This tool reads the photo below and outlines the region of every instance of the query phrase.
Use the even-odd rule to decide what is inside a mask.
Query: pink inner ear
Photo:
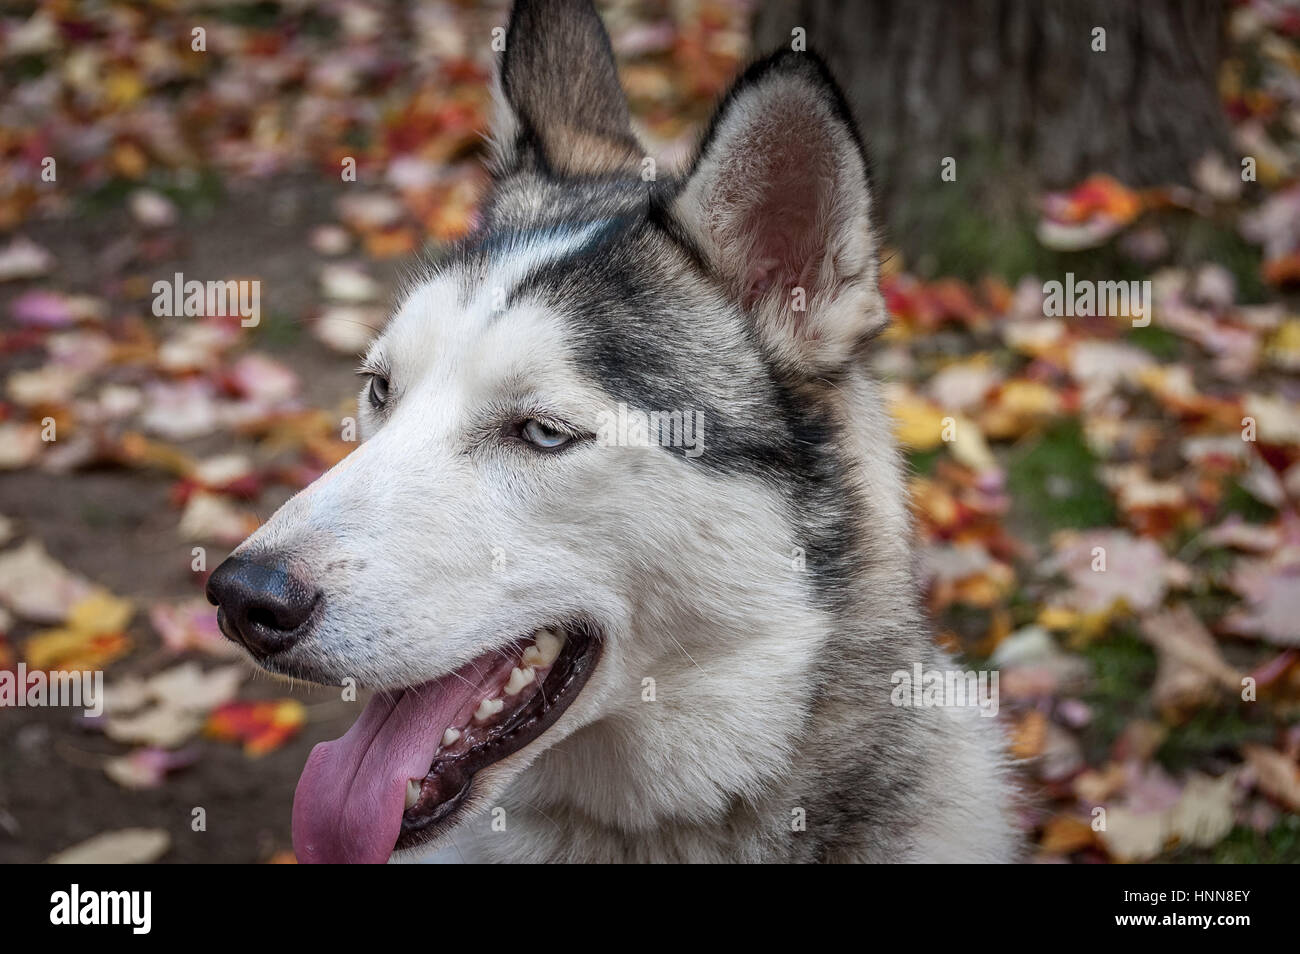
[[[751,259],[749,270],[743,282],[742,293],[742,302],[746,308],[751,306],[765,294],[772,286],[777,277],[780,264],[776,259],[765,259],[760,261]]]
[[[746,225],[750,246],[748,265],[742,281],[741,298],[745,307],[749,308],[776,288],[789,295],[796,287],[802,287],[810,298],[813,293],[820,258],[824,254],[825,240],[818,230],[817,197],[806,192],[800,201],[786,203],[769,202],[756,214],[750,216]],[[801,317],[795,313],[796,322]]]
[[[815,290],[809,283],[815,281],[826,246],[824,206],[834,185],[834,167],[818,144],[827,145],[824,130],[786,129],[780,131],[765,129],[755,135],[749,146],[762,158],[758,163],[746,163],[745,174],[753,178],[751,188],[738,193],[746,197],[731,224],[738,232],[731,237],[736,246],[748,250],[740,275],[742,301],[747,308],[777,288],[788,294],[794,287],[803,287],[810,298]]]

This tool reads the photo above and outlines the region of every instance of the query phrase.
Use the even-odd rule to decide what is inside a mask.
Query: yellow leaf
[[[299,727],[305,723],[306,711],[300,701],[292,699],[284,699],[277,704],[272,717],[272,724],[281,727]]]
[[[25,660],[30,669],[73,671],[102,669],[107,664],[128,652],[131,646],[126,636],[120,633],[98,633],[69,629],[50,629],[32,636],[25,644]]]
[[[943,442],[943,419],[949,416],[941,408],[926,400],[911,394],[900,393],[895,395],[891,405],[891,411],[895,419],[895,437],[905,446],[915,450],[930,450]]]
[[[1013,728],[1011,740],[1011,751],[1014,758],[1021,759],[1033,758],[1042,753],[1046,739],[1047,725],[1046,717],[1041,711],[1032,710]]]
[[[1037,621],[1042,627],[1056,631],[1068,631],[1075,627],[1081,615],[1074,611],[1061,607],[1047,606],[1040,611]]]
[[[110,72],[105,81],[105,94],[110,104],[117,107],[132,105],[141,98],[145,91],[145,87],[139,76],[135,71],[123,67]]]
[[[74,671],[101,668],[130,651],[131,643],[123,632],[134,611],[133,604],[102,589],[96,589],[88,596],[74,604],[63,627],[45,630],[34,635],[24,644],[25,660],[32,669]]]
[[[82,631],[92,634],[119,632],[125,628],[134,612],[133,604],[129,600],[117,597],[106,590],[99,589],[74,605],[70,611],[66,624],[67,629]]]
[[[1266,349],[1269,358],[1276,366],[1293,371],[1300,370],[1300,318],[1290,318],[1279,327],[1269,342]]]
[[[117,173],[127,178],[137,179],[143,176],[147,169],[148,161],[143,152],[133,144],[128,142],[117,144],[112,153],[112,165]]]
[[[952,454],[957,461],[978,473],[982,473],[997,469],[997,463],[981,431],[976,423],[965,418],[954,418],[954,439],[951,443]]]
[[[1062,855],[1069,854],[1093,846],[1096,842],[1096,834],[1088,823],[1070,816],[1055,816],[1045,824],[1040,846],[1045,853]]]
[[[1037,423],[1061,413],[1061,398],[1055,390],[1040,382],[1013,380],[1005,383],[998,389],[981,417],[984,433],[995,439],[1015,438],[1021,436]]]

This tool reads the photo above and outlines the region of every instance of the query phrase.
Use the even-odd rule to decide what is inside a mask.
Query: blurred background
[[[874,353],[909,455],[924,591],[940,640],[1001,675],[1001,714],[1028,793],[1022,815],[1036,861],[1300,862],[1300,156],[1300,7],[1287,2],[985,3],[711,0],[600,2],[643,142],[667,169],[686,160],[716,100],[751,56],[790,43],[822,51],[844,83],[873,157],[892,328]],[[385,319],[414,257],[470,231],[481,194],[494,29],[507,23],[508,3],[367,0],[5,3],[0,16],[0,669],[102,670],[109,690],[102,717],[64,708],[0,708],[0,862],[39,862],[53,857],[176,862],[289,862],[292,789],[312,744],[344,732],[365,702],[253,674],[221,638],[201,590],[207,572],[284,500],[350,451],[358,353]],[[1048,317],[1043,284],[1067,279],[1151,282],[1153,316]],[[157,315],[158,281],[258,283],[259,321],[247,328],[235,303],[188,316]]]

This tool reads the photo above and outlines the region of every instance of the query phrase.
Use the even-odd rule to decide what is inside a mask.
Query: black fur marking
[[[520,145],[526,142],[529,149],[516,151],[516,169],[525,158],[549,176],[558,167],[566,165],[564,152],[572,145],[556,133],[571,135],[577,129],[609,144],[612,149],[633,155],[641,151],[631,130],[629,109],[619,80],[611,41],[595,8],[585,0],[516,0],[512,10],[499,72],[502,92],[520,126]]]
[[[533,295],[567,318],[575,360],[612,397],[642,411],[700,411],[704,415],[705,451],[691,459],[682,447],[662,447],[688,465],[753,477],[780,490],[788,502],[812,581],[824,598],[839,608],[860,556],[857,529],[870,502],[856,499],[838,450],[837,429],[829,407],[811,394],[818,389],[778,365],[687,230],[672,216],[671,205],[689,176],[644,183],[634,176],[557,176],[524,109],[512,167],[497,177],[484,211],[482,232],[462,245],[457,255],[471,272],[484,269],[492,255],[512,246],[523,233],[558,228],[570,231],[601,219],[611,222],[570,253],[540,265],[509,291],[507,305]],[[814,54],[780,51],[750,66],[722,101],[696,155],[696,164],[712,146],[723,114],[747,88],[774,73],[799,74],[823,94],[850,133],[870,180],[870,168],[862,140],[843,96],[821,59]],[[612,113],[596,122],[612,135],[620,124]],[[728,319],[696,320],[705,312],[726,311]],[[513,101],[508,58],[504,88]]]
[[[613,398],[642,411],[700,411],[704,417],[704,454],[687,458],[683,447],[663,447],[662,451],[679,456],[686,466],[700,466],[730,475],[752,476],[781,491],[789,502],[811,577],[824,596],[839,595],[852,577],[856,526],[851,495],[836,448],[837,430],[827,409],[799,394],[760,347],[743,313],[734,307],[727,332],[708,331],[719,340],[708,340],[695,318],[704,309],[717,308],[717,299],[692,300],[673,279],[672,270],[690,265],[690,254],[664,242],[659,226],[644,222],[608,230],[573,254],[545,263],[516,287],[513,297],[536,296],[568,319],[576,362]]]
[[[813,51],[797,52],[782,48],[752,63],[734,83],[716,107],[709,125],[697,148],[691,167],[692,172],[703,157],[707,155],[717,136],[722,120],[736,100],[751,87],[770,75],[783,73],[801,76],[818,88],[830,104],[836,117],[848,130],[866,171],[867,187],[874,196],[875,190],[870,157],[860,130],[844,94],[821,56]],[[689,179],[688,175],[679,180],[679,187]]]

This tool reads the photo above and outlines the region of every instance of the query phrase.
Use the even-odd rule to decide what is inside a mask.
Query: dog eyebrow
[[[539,274],[551,270],[569,260],[580,258],[605,242],[629,223],[630,217],[606,217],[571,223],[554,223],[523,229],[499,231],[486,235],[468,252],[473,257],[505,256],[503,260],[489,268],[499,275],[503,273],[508,282],[504,287],[504,308],[494,308],[488,319],[489,327],[530,288]],[[480,274],[486,280],[490,269],[480,266]]]
[[[502,229],[491,232],[483,236],[467,250],[471,254],[487,256],[504,252],[509,253],[540,244],[554,241],[571,235],[580,230],[587,231],[594,227],[604,228],[620,219],[614,218],[602,218],[593,220],[573,222],[555,222],[524,228]]]
[[[390,372],[387,360],[381,355],[365,355],[354,372],[359,375],[374,375],[387,378]]]

